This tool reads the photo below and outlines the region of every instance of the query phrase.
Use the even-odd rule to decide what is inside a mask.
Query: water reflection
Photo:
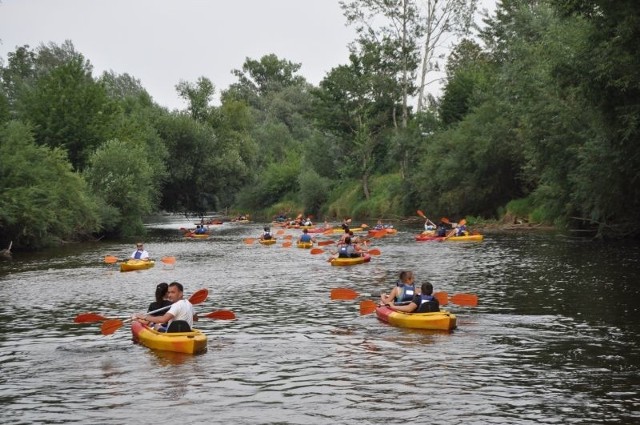
[[[254,423],[396,423],[437,418],[436,423],[559,423],[638,422],[639,320],[640,290],[634,278],[640,271],[640,248],[635,245],[610,245],[573,240],[556,234],[492,235],[476,244],[416,243],[413,239],[415,229],[401,229],[399,235],[374,241],[382,253],[366,265],[342,268],[328,266],[325,255],[311,255],[308,250],[243,244],[243,239],[259,235],[261,224],[216,226],[209,240],[185,240],[178,230],[189,223],[175,222],[160,225],[144,243],[154,257],[175,256],[175,268],[155,267],[145,271],[122,274],[103,261],[105,255],[127,256],[131,243],[87,244],[34,255],[15,255],[12,262],[0,262],[0,334],[0,397],[4,418],[15,418],[14,423],[80,422],[101,423],[157,422],[177,413],[189,423],[215,422]],[[93,311],[110,318],[125,317],[148,306],[158,282],[176,280],[185,284],[187,294],[208,287],[210,298],[196,308],[203,314],[219,309],[232,309],[238,318],[233,321],[203,320],[197,324],[209,337],[208,352],[195,356],[156,352],[132,343],[128,325],[107,337],[100,335],[99,324],[73,324],[76,314]],[[447,306],[458,316],[458,329],[451,333],[398,329],[376,321],[375,315],[359,316],[358,301],[390,289],[402,269],[414,270],[418,283],[425,279],[449,294],[468,292],[480,295],[478,308]],[[352,301],[329,301],[329,290],[338,287],[354,288],[362,297]]]

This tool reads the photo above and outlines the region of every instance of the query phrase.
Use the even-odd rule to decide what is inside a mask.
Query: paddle
[[[331,245],[335,243],[333,240],[328,240],[324,241],[321,241],[316,244],[319,246],[326,246]]]
[[[79,313],[74,320],[75,323],[93,323],[107,320],[109,319],[99,314],[93,313]],[[190,302],[195,305],[204,302],[208,296],[208,291],[205,287],[193,293],[189,299]],[[165,307],[149,312],[148,314],[159,312],[170,308],[170,306],[165,306]]]
[[[432,222],[421,210],[417,210],[417,214],[424,219],[431,225],[434,225],[432,226],[436,227],[435,223]]]
[[[105,255],[104,262],[107,264],[114,264],[122,260],[117,257],[111,255],[107,255],[106,257]],[[172,263],[170,262],[166,264],[174,264],[175,262],[175,257],[163,257],[163,263],[165,262],[164,259],[167,259],[167,261],[173,261]],[[152,261],[149,259],[142,259],[142,261]],[[130,260],[128,259],[124,260],[121,261],[123,261]]]
[[[285,241],[287,242],[283,242],[282,246],[283,248],[287,248],[292,246],[292,242],[290,241]]]
[[[440,305],[445,305],[449,302],[459,305],[464,306],[476,307],[478,304],[478,297],[476,294],[464,293],[456,294],[450,297],[448,296],[447,292],[442,291],[438,292],[434,292],[433,296],[439,301]],[[357,291],[347,288],[335,288],[331,290],[330,297],[333,300],[352,300],[361,296],[371,296],[371,294],[359,293]]]
[[[227,310],[218,310],[207,314],[202,317],[204,317],[212,319],[225,320],[232,320],[236,318],[235,314],[233,311]]]
[[[254,243],[255,239],[256,238],[246,238],[245,240],[244,238],[244,243],[250,245]]]

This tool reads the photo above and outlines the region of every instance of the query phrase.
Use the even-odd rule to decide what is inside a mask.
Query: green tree
[[[22,123],[14,121],[9,123],[0,130],[0,239],[13,242],[15,248],[42,248],[62,242],[88,237],[99,229],[99,219],[94,200],[81,176],[72,170],[63,150],[36,145],[31,129]]]
[[[112,139],[105,143],[92,154],[84,174],[93,193],[102,201],[98,204],[102,207],[101,214],[105,232],[126,236],[138,235],[144,233],[143,218],[156,210],[160,196],[155,179],[155,171],[146,159],[148,155],[144,144],[128,143],[116,139]]]

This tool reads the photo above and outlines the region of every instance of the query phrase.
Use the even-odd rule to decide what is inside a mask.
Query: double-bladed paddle
[[[447,305],[450,302],[463,306],[476,307],[478,304],[478,297],[476,294],[464,293],[456,294],[450,297],[448,296],[447,292],[441,291],[439,292],[435,292],[433,295],[438,301],[441,306]],[[371,294],[359,293],[357,291],[347,288],[335,288],[331,290],[330,297],[333,300],[353,300],[361,296],[371,296]],[[377,305],[373,300],[363,300],[360,304],[360,314],[368,314],[374,311]]]

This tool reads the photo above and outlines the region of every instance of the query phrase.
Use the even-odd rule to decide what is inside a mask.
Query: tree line
[[[171,111],[156,104],[135,76],[107,72],[94,77],[91,63],[69,42],[16,47],[0,64],[0,244],[34,250],[63,242],[103,236],[127,237],[143,233],[143,218],[156,211],[192,213],[230,209],[268,216],[281,212],[313,214],[317,219],[351,216],[366,219],[405,217],[420,208],[433,217],[486,219],[516,216],[532,222],[595,230],[599,236],[638,237],[636,212],[640,206],[638,126],[640,122],[638,61],[640,5],[634,1],[504,0],[475,27],[477,1],[421,2],[410,0],[359,0],[341,3],[348,23],[357,29],[348,62],[331,69],[316,87],[299,75],[300,65],[269,53],[258,59],[248,58],[234,74],[238,80],[220,93],[220,105],[213,105],[216,87],[208,78],[179,82],[175,88],[188,107]],[[429,79],[440,71],[444,80],[441,97],[428,96]]]

